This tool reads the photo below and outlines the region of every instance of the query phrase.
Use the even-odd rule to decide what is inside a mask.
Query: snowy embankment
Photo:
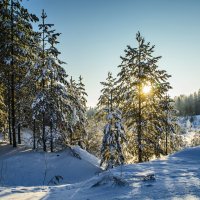
[[[167,199],[181,200],[184,199],[200,199],[200,147],[194,147],[176,153],[161,160],[157,160],[150,162],[138,164],[126,165],[122,167],[118,167],[109,171],[94,175],[93,177],[79,183],[75,183],[75,178],[72,183],[56,186],[17,187],[0,187],[0,199],[13,199],[17,200],[30,199],[36,200],[37,199],[54,200],[52,199],[61,200],[109,200],[115,200],[150,199],[160,200]],[[91,170],[91,166],[87,164],[83,170],[81,165],[76,166],[76,169],[81,170],[80,177],[87,173]],[[70,172],[66,166],[66,172],[70,177]],[[80,150],[83,156],[84,152]],[[86,158],[90,158],[87,154]],[[71,164],[75,161],[71,160]]]
[[[0,146],[0,186],[32,186],[53,185],[58,184],[76,183],[90,178],[102,170],[98,167],[98,160],[93,158],[90,159],[90,162],[84,157],[78,152],[82,151],[82,154],[87,155],[87,152],[77,147],[71,149],[69,148],[64,151],[53,153],[35,152],[22,146],[15,149],[7,145]]]

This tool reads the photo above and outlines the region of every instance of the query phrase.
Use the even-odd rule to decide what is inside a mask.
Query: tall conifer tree
[[[17,96],[22,89],[21,82],[24,76],[29,65],[28,59],[29,61],[30,57],[29,58],[30,53],[29,51],[31,48],[31,40],[28,39],[33,31],[31,23],[37,21],[37,17],[34,15],[29,13],[27,9],[22,6],[19,0],[3,0],[1,2],[1,6],[0,10],[2,15],[1,22],[1,35],[3,39],[1,40],[2,62],[1,64],[4,68],[4,79],[6,79],[5,83],[7,84],[8,94],[8,101],[7,101],[9,117],[9,127],[12,127],[12,142],[14,147],[18,146],[17,145],[16,134],[16,126],[17,118],[16,114],[18,109],[20,106],[20,102]],[[20,143],[20,132],[18,132],[18,143]],[[9,138],[11,139],[11,134]]]
[[[160,137],[158,133],[161,129],[161,118],[163,115],[163,110],[159,110],[159,103],[165,96],[165,94],[171,87],[167,79],[171,76],[166,73],[166,70],[159,70],[157,63],[161,57],[154,57],[153,54],[154,50],[154,46],[151,46],[150,43],[146,43],[144,38],[143,38],[138,31],[136,35],[136,39],[138,47],[134,48],[127,46],[124,57],[121,57],[122,61],[120,66],[121,70],[117,77],[119,77],[118,82],[119,84],[118,89],[119,95],[119,100],[122,111],[123,111],[127,126],[133,130],[133,135],[136,139],[136,143],[137,149],[136,154],[139,162],[148,159],[150,156],[147,151],[149,151],[148,146],[152,144],[152,148],[155,149],[155,144],[158,144],[158,138]],[[143,89],[148,86],[150,90],[147,92]]]

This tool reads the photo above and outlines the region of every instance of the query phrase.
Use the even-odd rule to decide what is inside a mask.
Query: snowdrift
[[[44,185],[67,184],[76,183],[90,178],[102,170],[98,167],[98,159],[90,154],[84,150],[80,150],[80,147],[69,148],[64,151],[54,153],[34,152],[23,147],[15,149],[6,145],[0,148],[0,167],[1,171],[0,178],[0,186],[39,186]],[[87,158],[91,158],[89,163]],[[88,155],[86,156],[82,155]]]
[[[118,167],[95,176],[90,179],[78,184],[62,186],[64,188],[54,188],[49,190],[45,199],[52,199],[56,197],[60,200],[65,200],[67,196],[71,200],[95,199],[96,200],[115,200],[113,199],[122,200],[152,200],[150,199],[159,200],[180,200],[184,199],[191,200],[195,200],[200,199],[200,155],[200,147],[195,147],[193,148],[189,148],[166,157],[164,159],[138,164],[127,165]]]
[[[162,159],[144,163],[120,166],[111,170],[94,175],[94,173],[99,172],[99,168],[95,164],[97,160],[92,156],[77,147],[74,147],[75,152],[79,152],[79,155],[83,157],[81,160],[71,155],[70,151],[60,152],[59,155],[53,154],[47,157],[48,163],[49,163],[46,177],[47,177],[45,184],[52,177],[53,165],[56,165],[57,167],[57,172],[62,172],[59,168],[64,165],[66,170],[64,175],[64,180],[70,183],[56,186],[13,187],[0,187],[0,198],[5,200],[9,199],[22,200],[35,200],[40,199],[49,200],[53,199],[60,200],[81,200],[85,199],[96,200],[154,200],[196,200],[200,199],[200,147],[189,148],[166,157]],[[27,152],[26,157],[29,155],[31,160],[38,160],[38,164],[44,164],[44,153],[39,153]],[[25,153],[21,151],[21,155],[14,156],[13,161],[19,161],[19,157],[23,155]],[[42,178],[37,175],[41,183],[44,177],[44,171],[42,172]],[[33,163],[32,169],[36,168],[36,164]],[[60,159],[66,159],[65,157],[69,158],[65,161],[61,161]],[[76,176],[77,170],[80,177]],[[24,174],[28,174],[26,170]],[[20,168],[18,165],[16,169]],[[41,156],[36,155],[41,154]],[[32,175],[30,176],[34,179]]]

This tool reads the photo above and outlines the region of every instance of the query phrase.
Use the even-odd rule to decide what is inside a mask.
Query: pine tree
[[[85,90],[85,86],[82,81],[82,77],[80,75],[79,80],[79,81],[77,84],[72,78],[70,79],[69,92],[71,96],[71,105],[73,109],[73,110],[70,116],[68,129],[69,135],[69,142],[70,144],[74,144],[76,143],[83,147],[83,145],[86,135],[86,131],[85,126],[87,121],[86,118],[86,114],[87,108],[86,106],[87,100],[86,98],[87,94]]]
[[[86,114],[87,108],[87,104],[86,106],[87,101],[86,97],[88,96],[85,90],[85,85],[83,83],[83,79],[80,75],[79,80],[79,81],[77,85],[78,95],[77,97],[78,99],[77,109],[79,118],[78,129],[78,130],[80,134],[81,132],[80,137],[79,143],[82,147],[81,142],[81,140],[83,144],[84,143],[86,135],[86,126],[87,118]]]
[[[47,149],[46,144],[47,140],[50,140],[50,148],[53,152],[53,141],[57,136],[57,129],[60,128],[61,124],[66,123],[68,117],[65,116],[65,114],[70,112],[66,110],[70,107],[69,102],[69,95],[67,95],[67,89],[68,83],[66,79],[67,75],[65,71],[61,65],[66,63],[61,61],[58,57],[60,53],[56,47],[56,44],[58,44],[58,37],[61,33],[57,33],[51,28],[55,25],[51,24],[46,24],[45,20],[47,16],[43,9],[42,16],[42,24],[39,24],[40,34],[40,39],[41,47],[38,51],[38,59],[35,65],[35,70],[37,86],[36,90],[35,97],[32,104],[33,114],[33,118],[34,120],[42,118],[42,134],[43,150],[46,151]],[[50,131],[46,130],[46,126],[50,127]]]
[[[121,122],[121,112],[118,110],[112,110],[112,111],[108,113],[107,118],[108,122],[105,126],[104,129],[104,133],[101,150],[101,161],[100,165],[106,164],[106,169],[112,168],[115,166],[119,165],[124,164],[124,158],[122,150],[122,146],[121,146],[124,141],[126,141],[124,130],[124,128]]]
[[[1,6],[0,11],[2,15],[1,22],[1,46],[2,66],[4,69],[4,79],[7,86],[8,96],[7,102],[9,119],[9,127],[12,127],[12,139],[13,147],[17,147],[16,134],[16,126],[17,118],[16,114],[20,107],[19,97],[17,96],[22,89],[21,82],[24,77],[26,70],[29,66],[28,60],[30,59],[29,55],[29,51],[31,47],[31,40],[29,40],[29,37],[33,31],[31,23],[37,21],[37,17],[35,15],[29,14],[28,10],[21,5],[19,0],[13,0],[9,1],[5,0],[1,2]],[[18,134],[18,143],[20,143],[20,131]],[[9,134],[11,140],[11,128],[9,128]]]
[[[102,166],[105,162],[106,167],[104,168],[108,169],[118,165],[120,165],[124,163],[124,158],[122,150],[122,146],[121,146],[124,141],[126,141],[125,135],[124,128],[121,121],[121,111],[115,106],[117,106],[116,101],[115,79],[113,78],[111,73],[109,72],[107,77],[106,82],[101,82],[101,83],[104,87],[101,91],[102,93],[99,99],[98,106],[100,110],[103,110],[107,112],[107,123],[104,128],[104,133],[101,150],[101,164]]]
[[[104,109],[107,110],[110,108],[112,109],[112,107],[117,107],[117,100],[116,102],[117,96],[115,87],[116,85],[116,78],[113,77],[111,72],[108,72],[108,75],[106,79],[106,82],[101,82],[101,84],[103,87],[101,91],[102,94],[100,96],[98,100],[98,104],[97,105],[100,112],[103,111]],[[110,105],[110,98],[112,98],[112,105]],[[102,113],[98,113],[100,114]]]
[[[0,16],[1,14],[0,23],[0,65],[0,78],[2,86],[2,89],[4,85],[5,91],[7,91],[7,97],[5,102],[6,104],[8,116],[8,122],[9,140],[11,145],[12,143],[12,138],[11,125],[11,121],[10,110],[11,112],[10,105],[10,74],[9,67],[5,64],[9,64],[10,63],[5,63],[5,61],[4,59],[9,56],[9,52],[8,49],[9,49],[8,47],[6,52],[5,49],[5,45],[6,45],[8,40],[9,30],[5,23],[6,21],[8,24],[8,19],[10,18],[9,11],[9,2],[8,0],[6,1],[1,1],[0,4]],[[2,102],[3,104],[3,99]]]
[[[39,32],[33,31],[31,24],[39,20],[34,14],[29,14],[28,10],[21,6],[21,0],[2,0],[0,3],[0,11],[1,15],[0,20],[0,53],[0,74],[3,91],[3,100],[7,109],[9,137],[10,143],[14,146],[21,142],[21,127],[25,126],[33,129],[33,149],[40,143],[40,138],[42,138],[42,145],[45,152],[47,149],[47,144],[50,143],[50,150],[53,151],[56,142],[65,144],[68,139],[67,133],[70,127],[71,117],[77,113],[78,119],[77,124],[72,128],[77,129],[82,138],[85,134],[86,113],[86,102],[84,85],[81,76],[78,84],[76,83],[74,89],[74,93],[70,91],[70,85],[67,80],[67,76],[66,72],[62,66],[64,63],[58,58],[60,53],[56,47],[60,33],[57,33],[53,28],[53,24],[46,23],[47,16],[45,12],[42,13],[42,22],[39,26]],[[18,132],[16,139],[16,128]]]
[[[133,148],[136,144],[137,152],[133,151],[136,156],[137,154],[138,162],[142,162],[143,160],[147,160],[155,153],[155,149],[158,149],[157,144],[159,144],[160,136],[162,132],[162,123],[163,114],[164,110],[160,110],[159,106],[160,102],[164,99],[166,93],[171,87],[167,79],[171,76],[166,73],[166,70],[159,70],[157,64],[161,57],[155,57],[152,55],[154,51],[154,46],[151,46],[150,43],[145,43],[144,37],[142,37],[139,32],[136,35],[136,40],[138,44],[138,48],[133,48],[128,45],[125,51],[125,56],[120,58],[123,60],[120,66],[121,70],[118,75],[119,79],[118,78],[119,87],[118,85],[119,100],[121,108],[124,114],[124,117],[126,121],[126,125],[133,131],[132,137],[136,137],[136,142],[132,142]],[[145,92],[145,87],[149,87],[149,91]]]

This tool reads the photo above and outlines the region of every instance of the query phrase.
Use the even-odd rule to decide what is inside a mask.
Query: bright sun
[[[147,94],[148,93],[151,91],[151,86],[149,85],[145,85],[143,88],[143,93]]]

